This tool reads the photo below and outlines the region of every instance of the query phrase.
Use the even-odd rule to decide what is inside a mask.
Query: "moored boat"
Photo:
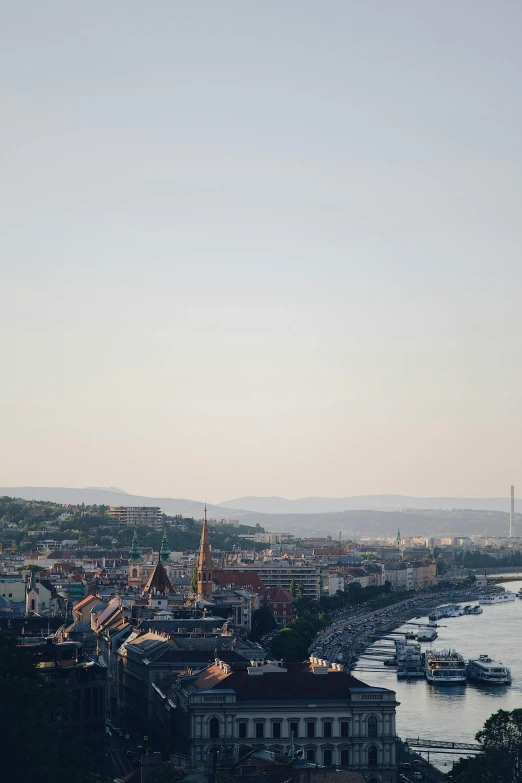
[[[476,659],[469,659],[466,668],[467,675],[471,679],[485,683],[502,685],[511,684],[511,672],[509,668],[505,666],[500,662],[495,661],[487,655],[481,655]]]
[[[515,601],[515,597],[516,597],[514,593],[506,590],[506,591],[497,593],[493,593],[480,599],[480,604],[485,605],[504,603]]]
[[[463,657],[454,650],[443,649],[442,651],[431,650],[426,653],[425,660],[426,677],[429,682],[439,684],[462,684],[466,682],[466,665]]]

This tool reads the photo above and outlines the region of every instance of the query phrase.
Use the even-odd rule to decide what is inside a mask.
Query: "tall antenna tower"
[[[511,486],[510,510],[510,515],[509,534],[509,538],[513,537],[514,514],[514,486]]]

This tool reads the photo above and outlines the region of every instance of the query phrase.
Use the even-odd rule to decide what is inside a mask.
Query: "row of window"
[[[279,739],[283,737],[282,728],[282,721],[271,721],[269,725],[270,733],[265,733],[265,721],[254,721],[254,735],[256,739],[263,739],[270,736],[274,739]],[[327,738],[333,737],[333,721],[322,721],[322,735],[316,733],[316,721],[306,721],[305,726],[305,738],[313,738],[320,736]],[[217,717],[212,717],[209,722],[209,738],[220,738],[221,724]],[[374,715],[367,718],[367,737],[374,737],[378,736],[378,721]],[[237,724],[237,736],[244,739],[248,737],[248,722],[239,720]],[[299,721],[289,721],[288,727],[289,737],[299,738]],[[349,720],[340,720],[339,729],[339,737],[349,737]]]

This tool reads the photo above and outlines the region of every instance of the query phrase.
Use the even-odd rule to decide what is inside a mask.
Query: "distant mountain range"
[[[218,504],[207,504],[209,518],[233,518],[250,525],[261,524],[266,530],[291,533],[297,536],[331,535],[335,540],[341,530],[343,538],[359,538],[365,536],[394,536],[399,527],[403,535],[450,536],[478,534],[503,536],[508,534],[509,516],[509,498],[420,498],[397,495],[377,495],[340,498],[326,498],[314,497],[291,500],[275,497],[246,497]],[[116,488],[12,487],[0,487],[0,495],[35,500],[46,500],[64,504],[78,504],[158,506],[168,515],[180,514],[197,518],[203,517],[205,503],[193,500],[132,495]],[[515,513],[515,534],[522,534],[522,514]],[[518,498],[515,503],[516,512],[522,511],[522,503]]]
[[[460,509],[509,511],[510,505],[509,497],[489,498],[441,497],[427,497],[423,498],[400,495],[364,495],[339,498],[321,497],[306,497],[293,500],[275,496],[269,497],[246,496],[217,504],[223,507],[267,514],[311,514],[348,511],[353,510],[378,510],[391,511],[407,509]],[[516,499],[514,509],[522,511],[522,501]]]

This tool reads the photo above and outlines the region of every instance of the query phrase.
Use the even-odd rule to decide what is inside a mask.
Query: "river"
[[[395,669],[387,669],[380,663],[361,659],[352,673],[368,684],[395,690],[400,705],[397,709],[397,733],[402,739],[419,736],[426,738],[459,742],[473,742],[475,735],[490,715],[500,709],[509,710],[522,707],[522,599],[507,604],[483,606],[483,614],[443,619],[439,621],[438,638],[431,643],[422,643],[422,649],[454,648],[467,659],[486,653],[510,667],[512,674],[512,686],[489,686],[469,682],[461,686],[435,686],[422,679],[409,681],[397,680]],[[437,755],[434,762],[442,769],[447,770],[451,757]],[[516,593],[522,586],[522,581],[506,583],[505,588]],[[415,627],[405,624],[396,630],[411,630]],[[424,617],[418,622],[427,622],[428,618]]]

